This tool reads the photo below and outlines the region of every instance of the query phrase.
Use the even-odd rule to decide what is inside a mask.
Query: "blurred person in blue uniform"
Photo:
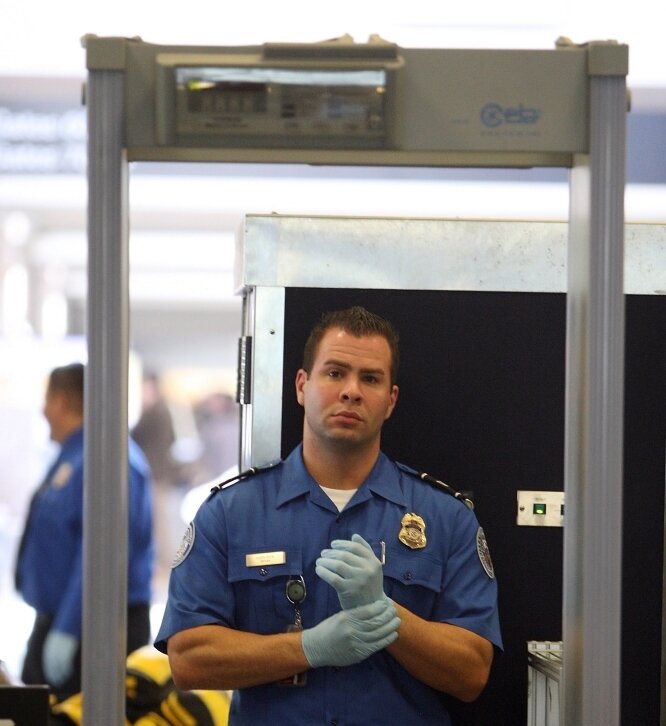
[[[16,588],[25,600],[36,612],[34,627],[28,642],[21,678],[25,684],[47,683],[60,698],[79,691],[81,646],[84,444],[84,365],[76,363],[54,369],[50,375],[45,397],[43,412],[49,426],[51,439],[60,445],[59,455],[48,471],[43,482],[33,496],[18,552],[15,575]],[[147,644],[150,639],[149,609],[151,596],[150,587],[153,565],[152,507],[150,471],[145,456],[131,439],[129,443],[128,506],[129,510],[128,619],[127,653]]]
[[[326,314],[311,332],[295,382],[297,400],[304,408],[303,443],[283,462],[213,491],[188,528],[173,565],[167,606],[155,647],[168,653],[175,683],[182,689],[234,689],[229,724],[336,724],[340,726],[392,724],[451,724],[444,693],[466,702],[476,699],[486,685],[495,650],[502,647],[497,608],[497,585],[485,537],[473,512],[461,501],[422,481],[414,470],[392,461],[380,449],[381,428],[397,404],[398,336],[390,323],[361,307]]]

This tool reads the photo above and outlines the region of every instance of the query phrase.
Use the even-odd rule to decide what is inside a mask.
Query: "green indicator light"
[[[545,515],[546,513],[546,504],[544,503],[534,503],[533,506],[533,514],[536,515]]]

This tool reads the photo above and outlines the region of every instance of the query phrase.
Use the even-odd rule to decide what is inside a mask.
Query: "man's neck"
[[[372,470],[379,454],[379,442],[376,447],[357,450],[342,447],[332,451],[330,447],[319,446],[314,442],[303,439],[303,458],[306,469],[319,485],[334,489],[355,489],[361,486]]]
[[[66,441],[77,431],[82,428],[83,422],[83,418],[77,418],[75,419],[69,420],[62,425],[54,438],[55,441],[61,445]]]

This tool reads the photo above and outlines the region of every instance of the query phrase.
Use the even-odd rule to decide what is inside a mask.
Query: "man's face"
[[[332,328],[325,333],[317,348],[310,375],[300,368],[296,377],[297,400],[305,409],[304,441],[315,439],[321,445],[342,445],[351,447],[378,446],[382,424],[390,417],[398,398],[398,387],[391,384],[391,355],[388,343],[382,336],[355,337],[339,328]]]
[[[49,426],[50,432],[50,438],[54,441],[59,442],[61,438],[60,426],[60,422],[64,405],[64,394],[58,390],[47,389],[44,400],[42,412]]]

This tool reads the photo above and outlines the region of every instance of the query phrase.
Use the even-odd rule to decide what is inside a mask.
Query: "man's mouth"
[[[343,410],[334,414],[334,417],[347,419],[350,420],[361,421],[362,419],[360,415],[356,412]]]

